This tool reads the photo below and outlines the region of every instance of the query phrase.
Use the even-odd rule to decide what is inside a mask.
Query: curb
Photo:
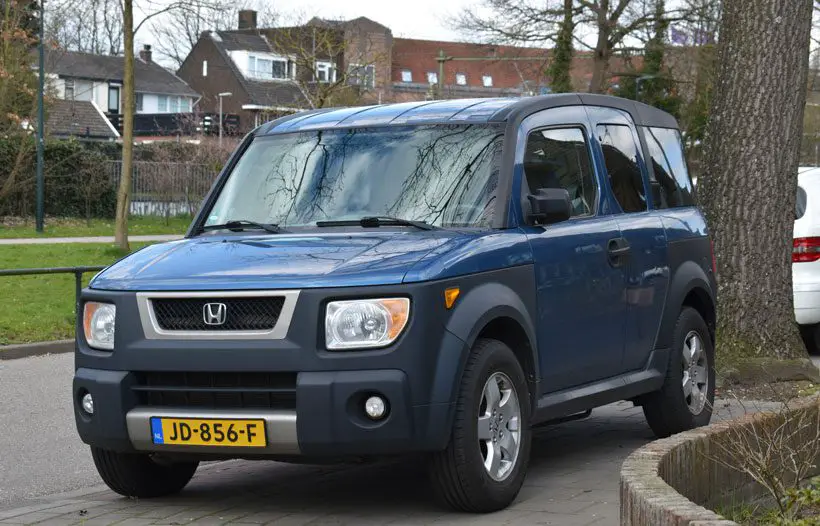
[[[32,343],[28,344],[17,344],[4,346],[0,346],[0,361],[40,356],[50,354],[56,354],[73,352],[75,343],[73,339],[71,340],[62,340]]]

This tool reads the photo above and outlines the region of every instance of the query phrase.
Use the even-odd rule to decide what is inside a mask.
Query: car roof
[[[612,96],[585,94],[556,94],[534,97],[510,98],[481,98],[410,102],[368,106],[337,108],[325,108],[301,112],[274,120],[259,127],[255,135],[267,135],[319,129],[417,124],[432,124],[449,123],[453,124],[518,122],[532,113],[553,107],[570,106],[601,106],[619,109],[628,112],[637,125],[671,128],[678,128],[676,121],[670,114],[645,104]]]

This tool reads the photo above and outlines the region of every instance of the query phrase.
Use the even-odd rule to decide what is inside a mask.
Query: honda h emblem
[[[206,303],[203,308],[203,317],[205,325],[220,325],[224,324],[226,320],[227,310],[225,303]]]

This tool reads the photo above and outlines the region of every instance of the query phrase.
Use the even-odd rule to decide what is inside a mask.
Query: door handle
[[[608,242],[608,253],[611,263],[615,266],[620,266],[622,260],[627,258],[630,255],[631,247],[629,243],[626,239],[621,237],[612,239]]]

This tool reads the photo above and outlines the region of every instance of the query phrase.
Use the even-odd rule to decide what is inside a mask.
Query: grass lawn
[[[46,217],[44,223],[44,233],[38,234],[35,229],[34,220],[29,218],[22,220],[8,219],[0,222],[0,238],[68,237],[101,236],[114,236],[114,219],[92,219],[90,226],[84,219],[70,218],[56,218]],[[192,219],[186,216],[172,217],[167,220],[161,217],[147,216],[136,216],[129,218],[129,235],[184,234]]]
[[[0,296],[2,303],[0,310],[0,345],[72,338],[74,333],[74,276],[70,274],[0,277]],[[0,269],[42,267],[107,265],[120,258],[122,254],[115,247],[105,244],[55,244],[51,245],[0,245]],[[131,243],[131,249],[135,250],[147,244]],[[84,276],[86,285],[94,273],[90,273]]]

